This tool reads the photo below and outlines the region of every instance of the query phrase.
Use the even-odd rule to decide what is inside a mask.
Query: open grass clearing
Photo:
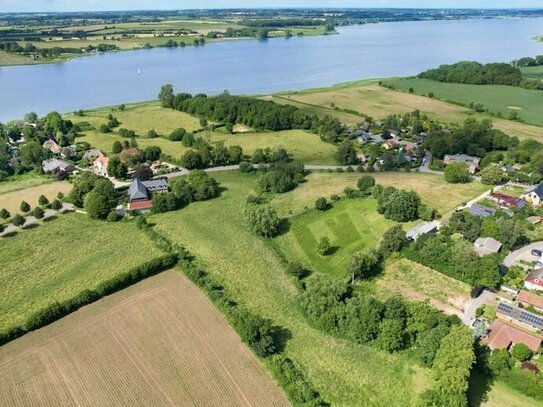
[[[37,174],[33,172],[23,174],[19,175],[14,175],[10,176],[7,180],[0,182],[0,195],[7,193],[29,188],[49,183],[55,182],[55,178]]]
[[[167,271],[92,304],[44,328],[26,335],[0,348],[0,404],[5,406],[56,405],[110,406],[118,405],[249,406],[289,406],[289,402],[264,367],[244,344],[218,311],[198,289],[178,271]]]
[[[60,191],[66,196],[71,190],[73,185],[66,181],[61,182],[52,182],[23,189],[10,192],[2,193],[0,191],[0,209],[5,208],[13,215],[16,213],[20,212],[19,206],[24,199],[33,208],[38,205],[38,200],[41,195],[46,196],[51,203],[57,196]]]
[[[543,80],[543,66],[541,65],[539,66],[530,67],[522,68],[521,70],[523,74],[524,77],[535,79],[539,79]]]
[[[443,217],[449,216],[460,203],[469,201],[490,188],[478,182],[474,182],[467,184],[447,184],[442,175],[411,172],[384,172],[368,174],[375,178],[377,183],[387,186],[393,186],[400,189],[413,190],[419,194],[423,203],[438,210]],[[314,207],[315,200],[320,197],[328,198],[333,194],[341,194],[346,187],[356,188],[357,181],[365,174],[354,173],[314,172],[307,177],[307,181],[293,191],[286,194],[276,196],[272,202],[282,216],[295,215]]]
[[[0,285],[1,289],[0,302],[0,329],[22,324],[30,314],[45,306],[68,299],[85,289],[92,289],[103,281],[161,255],[161,251],[132,223],[109,223],[91,220],[85,215],[76,213],[61,215],[55,221],[42,224],[35,228],[12,236],[2,238],[0,242]]]
[[[180,211],[151,216],[151,220],[159,231],[177,243],[185,245],[203,262],[205,268],[227,288],[235,300],[290,331],[292,336],[286,346],[285,353],[307,371],[309,378],[327,401],[337,406],[409,406],[415,404],[417,395],[431,384],[429,371],[414,364],[404,355],[390,355],[373,347],[358,345],[331,337],[310,325],[297,305],[296,290],[293,283],[286,275],[280,257],[267,241],[250,233],[243,224],[241,213],[247,195],[255,186],[256,176],[233,172],[214,175],[225,189],[220,198],[191,205]]]

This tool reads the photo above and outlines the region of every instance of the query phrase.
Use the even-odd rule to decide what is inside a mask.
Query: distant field
[[[180,272],[168,271],[146,280],[88,306],[42,329],[31,333],[0,348],[0,406],[28,406],[32,405],[55,406],[112,406],[117,405],[150,406],[178,405],[187,406],[261,406],[280,407],[291,405],[264,367],[254,356],[207,298]]]
[[[398,354],[391,355],[369,346],[358,345],[334,338],[315,328],[309,324],[298,306],[294,284],[286,275],[281,258],[267,241],[254,235],[244,226],[241,214],[246,195],[255,187],[256,176],[233,172],[214,175],[225,189],[220,198],[188,206],[181,211],[151,216],[151,220],[157,229],[175,242],[186,245],[203,263],[205,268],[231,292],[234,299],[290,331],[292,337],[287,343],[284,353],[302,366],[317,389],[332,406],[382,406],[399,407],[414,406],[418,394],[431,384],[430,372],[414,364],[406,355]]]
[[[451,211],[461,203],[469,200],[488,190],[488,186],[475,182],[467,184],[447,184],[441,175],[399,172],[371,173],[375,180],[380,184],[418,192],[423,202],[436,209],[444,216],[448,215]],[[365,174],[355,173],[341,173],[315,172],[307,177],[307,182],[301,185],[290,193],[276,196],[272,202],[281,215],[295,215],[303,211],[307,208],[313,208],[315,200],[320,197],[329,197],[333,194],[341,194],[345,187],[356,188],[356,182]]]
[[[534,66],[536,67],[532,67],[522,68],[523,77],[524,76],[528,78],[541,79],[543,80],[543,66]]]
[[[162,137],[150,139],[146,138],[148,130],[154,129],[159,135],[168,135],[175,129],[181,127],[190,132],[200,128],[199,119],[191,115],[173,110],[161,108],[157,101],[133,105],[127,105],[125,111],[113,111],[109,108],[85,111],[85,116],[66,115],[74,122],[89,122],[96,129],[107,122],[107,117],[110,113],[121,122],[120,128],[125,128],[136,131],[139,136],[136,140],[141,148],[151,145],[160,146],[163,152],[175,158],[179,158],[188,149],[180,142],[173,142]],[[213,142],[224,141],[226,145],[240,145],[246,154],[251,154],[258,148],[282,146],[297,159],[307,164],[335,164],[336,147],[321,140],[319,136],[300,130],[292,130],[279,132],[258,132],[242,133],[230,135],[218,132],[202,132],[197,134]],[[111,153],[113,142],[126,140],[119,136],[117,127],[112,133],[103,134],[97,130],[86,130],[83,137],[79,137],[76,141],[85,141],[98,148],[105,153]]]
[[[471,85],[441,82],[424,79],[415,78],[411,79],[406,78],[404,79],[396,79],[386,80],[385,82],[394,86],[399,89],[406,91],[413,87],[415,94],[427,95],[432,91],[438,99],[461,103],[467,105],[473,102],[483,104],[485,108],[494,113],[500,112],[506,118],[510,111],[514,110],[518,112],[522,119],[528,123],[542,125],[543,123],[543,117],[541,113],[543,110],[543,91],[533,90],[528,90],[516,87],[492,85],[487,86],[479,85]]]
[[[132,223],[109,223],[90,220],[86,215],[74,213],[59,216],[56,220],[41,225],[33,229],[20,232],[12,237],[0,238],[0,285],[4,294],[0,296],[0,330],[21,323],[33,312],[56,301],[66,300],[83,290],[96,287],[100,282],[154,258],[162,254],[148,238]]]
[[[361,114],[365,114],[379,120],[390,114],[401,114],[410,112],[417,109],[434,119],[442,121],[459,123],[471,116],[481,119],[486,118],[492,119],[495,127],[513,136],[524,138],[528,137],[543,140],[543,127],[536,126],[497,118],[484,114],[475,114],[468,108],[419,95],[396,91],[378,86],[376,79],[343,84],[328,88],[310,90],[299,92],[288,92],[266,97],[282,104],[291,104],[311,114],[328,115],[337,118],[345,124],[353,125],[362,122]],[[406,81],[408,79],[389,79],[385,82]],[[541,119],[536,118],[536,123],[541,124]],[[427,94],[427,92],[418,92],[415,86],[415,92]],[[357,114],[349,113],[350,110],[354,110]],[[405,90],[409,90],[410,84]],[[472,101],[468,99],[467,104]]]
[[[38,205],[38,200],[41,195],[45,195],[49,200],[50,202],[56,198],[59,192],[67,195],[72,188],[72,184],[66,181],[61,182],[53,182],[40,185],[19,190],[19,188],[11,192],[2,193],[1,190],[2,184],[0,184],[0,209],[5,208],[13,215],[18,212],[20,212],[19,206],[23,200],[30,204],[32,208]],[[24,185],[24,181],[22,181],[22,185]]]
[[[3,194],[28,188],[50,183],[55,181],[53,177],[50,177],[36,174],[31,172],[20,175],[16,175],[10,176],[8,180],[0,182],[0,195]]]

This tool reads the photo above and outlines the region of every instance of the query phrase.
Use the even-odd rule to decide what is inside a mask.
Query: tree
[[[172,141],[183,141],[185,136],[187,133],[185,129],[183,128],[176,128],[170,133],[169,138]]]
[[[155,194],[152,199],[152,211],[155,213],[162,213],[175,210],[179,208],[178,200],[176,196],[173,192],[169,192],[164,194]]]
[[[39,205],[41,206],[45,206],[49,204],[49,201],[46,196],[42,195],[41,195],[38,200]]]
[[[201,170],[195,170],[190,173],[186,178],[191,188],[192,194],[192,198],[196,201],[201,201],[214,198],[218,196],[220,192],[219,184],[215,179],[211,177],[205,172]]]
[[[25,218],[19,214],[16,214],[13,219],[12,222],[14,226],[18,227],[23,226],[26,222],[26,218]]]
[[[383,193],[378,198],[378,212],[384,214],[385,218],[393,220],[397,222],[408,222],[418,219],[418,212],[420,203],[420,199],[417,194],[413,191],[396,190],[389,187],[384,189]]]
[[[328,237],[324,236],[319,241],[317,248],[317,253],[321,255],[322,256],[327,256],[329,253],[331,249],[331,245],[330,241]]]
[[[113,154],[119,154],[123,151],[123,147],[120,141],[116,140],[113,144],[112,149]]]
[[[363,194],[367,196],[371,195],[372,188],[375,186],[375,180],[376,179],[371,176],[367,175],[359,179],[357,183],[358,188]]]
[[[7,219],[11,216],[9,211],[4,208],[0,210],[0,219]]]
[[[20,205],[20,210],[24,213],[30,212],[31,208],[31,207],[27,202],[23,200]]]
[[[173,86],[170,84],[166,84],[161,87],[158,97],[158,98],[161,103],[162,107],[167,108],[172,108],[173,106],[174,94],[173,90]]]
[[[494,376],[498,376],[504,372],[510,370],[514,363],[506,349],[495,349],[492,353],[488,359],[488,367]]]
[[[358,161],[354,147],[352,142],[348,141],[343,141],[345,142],[341,143],[336,154],[336,158],[339,163],[343,165],[352,165],[357,164]]]
[[[205,129],[208,125],[208,121],[204,115],[200,116],[199,121],[200,126]]]
[[[248,205],[244,211],[245,220],[249,228],[255,233],[267,237],[272,237],[279,231],[280,220],[274,208],[268,205]]]
[[[122,179],[126,178],[128,172],[128,168],[126,164],[124,164],[118,156],[113,156],[109,159],[109,163],[107,169],[107,173],[111,176],[115,178]]]
[[[32,217],[33,215],[36,219],[40,219],[44,217],[44,211],[41,207],[37,206],[37,208],[36,206],[32,212]]]
[[[403,347],[405,340],[404,328],[403,327],[401,321],[394,319],[390,319],[386,318],[381,322],[377,342],[380,348],[389,352],[394,352],[399,350]]]
[[[35,112],[31,111],[32,112],[29,112],[24,115],[24,119],[25,121],[30,123],[34,123],[38,120],[38,116]]]
[[[143,152],[144,156],[145,156],[145,160],[150,161],[156,161],[160,159],[162,151],[160,147],[156,146],[147,146]]]
[[[102,178],[97,181],[93,190],[87,194],[84,200],[84,207],[89,216],[93,219],[99,219],[104,220],[115,206],[116,204],[116,196],[114,187],[112,182],[106,179]]]
[[[170,184],[170,188],[177,198],[179,205],[181,206],[185,205],[189,203],[193,200],[194,191],[187,181],[184,178],[178,177],[171,180]]]
[[[469,174],[468,167],[463,163],[452,163],[447,165],[444,171],[444,175],[445,179],[448,183],[465,183],[469,182]]]
[[[528,361],[526,360],[532,359],[531,358],[533,354],[529,347],[528,346],[522,343],[517,343],[512,347],[511,351],[511,355],[516,359],[521,362]]]
[[[392,253],[401,251],[402,247],[407,243],[407,239],[406,234],[401,225],[395,225],[387,230],[384,234],[380,242],[379,246],[379,250],[381,254],[385,256]]]
[[[329,210],[330,205],[326,199],[327,198],[321,197],[315,201],[315,208],[320,211],[326,211],[328,208]]]
[[[260,28],[259,30],[258,28],[256,35],[257,39],[262,40],[268,39],[269,35],[269,33],[268,29],[264,28]]]
[[[353,278],[364,279],[370,277],[379,261],[379,258],[375,251],[370,250],[368,251],[360,252],[356,253],[352,256],[347,264],[347,269],[351,274]]]
[[[51,203],[50,208],[56,211],[60,210],[62,207],[62,203],[57,199],[56,199]]]
[[[298,279],[304,278],[308,273],[306,269],[301,263],[295,262],[289,262],[287,266],[286,273]]]
[[[233,145],[233,146],[228,147],[228,162],[231,164],[237,164],[241,162],[243,158],[243,151],[241,147],[237,145]]]
[[[201,168],[203,167],[203,161],[200,152],[193,150],[187,150],[183,155],[181,158],[181,162],[182,166],[190,170],[192,169]]]
[[[479,173],[482,183],[488,185],[496,185],[502,182],[507,180],[507,176],[502,170],[499,165],[490,165]]]
[[[147,181],[152,179],[154,174],[150,167],[146,165],[140,165],[134,169],[133,178],[139,179],[141,181]]]

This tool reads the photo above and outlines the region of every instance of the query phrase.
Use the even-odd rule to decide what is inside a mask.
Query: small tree
[[[112,148],[112,152],[115,154],[119,154],[123,151],[123,147],[121,142],[117,140],[113,142]]]
[[[357,183],[358,188],[363,194],[368,196],[371,195],[372,188],[375,186],[375,180],[372,176],[366,175],[359,179]]]
[[[523,362],[529,360],[533,355],[532,351],[528,347],[528,346],[522,343],[517,343],[512,347],[511,351],[511,355],[516,359],[521,362]]]
[[[280,220],[275,210],[270,205],[248,205],[243,213],[247,224],[252,231],[257,234],[268,237],[272,237],[279,231]]]
[[[20,210],[25,213],[26,213],[30,212],[31,208],[31,207],[26,201],[22,201],[20,205]]]
[[[463,163],[454,163],[447,165],[444,171],[444,175],[445,179],[448,183],[465,183],[469,182],[469,174],[468,167]]]
[[[296,262],[290,262],[287,266],[287,273],[292,276],[298,279],[302,279],[303,278],[307,275],[307,271],[304,266],[300,263]]]
[[[324,211],[328,209],[330,206],[330,205],[326,199],[327,198],[322,197],[320,198],[318,198],[315,202],[315,208],[320,211]]]
[[[16,214],[13,219],[13,225],[17,227],[23,226],[26,222],[26,219],[22,216],[20,214]]]
[[[4,208],[0,210],[0,218],[3,219],[7,219],[11,216],[9,211],[8,211]]]
[[[37,208],[36,206],[32,212],[32,214],[36,219],[40,219],[44,217],[44,211],[41,207],[37,206]]]
[[[391,253],[395,252],[399,252],[407,241],[406,233],[404,231],[401,225],[395,225],[389,229],[385,232],[381,241],[379,245],[379,250],[381,254],[385,256]]]
[[[51,204],[50,206],[52,210],[59,211],[62,207],[62,203],[57,199],[55,199]]]
[[[317,247],[317,252],[322,256],[327,256],[329,253],[331,249],[331,245],[330,241],[328,237],[324,236],[320,240]]]
[[[347,264],[347,270],[351,273],[353,280],[357,278],[361,279],[370,277],[375,267],[379,263],[379,258],[374,251],[368,251],[364,252],[355,253],[351,258]]]
[[[49,204],[49,201],[46,196],[42,195],[41,195],[38,200],[39,205],[41,206],[45,206]]]

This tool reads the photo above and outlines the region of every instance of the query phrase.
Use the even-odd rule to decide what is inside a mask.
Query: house
[[[50,151],[54,154],[58,154],[61,152],[61,148],[53,139],[49,139],[45,141],[42,146],[43,148]]]
[[[387,150],[393,149],[397,144],[397,142],[393,140],[387,140],[384,144],[384,148]]]
[[[501,290],[510,294],[511,294],[516,297],[518,294],[520,290],[516,288],[512,287],[508,285],[502,284],[500,287]]]
[[[531,204],[535,207],[537,207],[541,206],[541,203],[543,199],[543,183],[528,191],[520,197],[525,200]]]
[[[517,297],[517,301],[525,307],[529,307],[530,306],[534,307],[538,311],[543,312],[543,296],[538,295],[533,293],[531,293],[525,290],[521,290]]]
[[[370,133],[358,133],[360,134],[356,135],[357,142],[362,145],[371,141],[372,141],[372,138]]]
[[[59,159],[50,159],[42,161],[42,168],[45,173],[59,173],[59,172],[68,174],[74,172],[75,168],[74,165]]]
[[[474,175],[477,170],[480,162],[480,158],[467,155],[463,154],[458,154],[454,155],[445,155],[443,162],[446,166],[453,163],[462,163],[467,164],[470,174]]]
[[[497,317],[510,322],[516,325],[523,327],[528,328],[535,331],[539,331],[543,330],[543,317],[510,304],[504,302],[500,302],[496,309],[496,313]]]
[[[524,284],[525,288],[530,290],[543,291],[543,269],[537,269],[530,272],[529,272],[525,279]]]
[[[367,163],[368,161],[368,159],[365,154],[361,153],[360,153],[358,154],[357,155],[357,160],[362,163]]]
[[[128,209],[130,210],[142,212],[149,211],[152,207],[152,196],[155,194],[168,192],[168,181],[160,179],[159,180],[141,181],[136,178],[130,185],[128,193],[129,200]]]
[[[520,210],[525,207],[527,202],[523,199],[500,193],[496,193],[492,195],[492,199],[499,205],[503,207],[509,208],[514,207]]]
[[[474,243],[474,251],[481,257],[491,254],[498,253],[503,245],[500,242],[490,237],[484,238],[478,238]]]
[[[76,156],[77,155],[76,146],[72,145],[70,146],[61,148],[60,155],[64,158],[71,158]]]
[[[93,161],[97,159],[98,157],[103,156],[102,152],[100,150],[96,149],[89,149],[91,150],[87,150],[81,158],[89,161]]]
[[[137,157],[141,154],[139,149],[135,147],[131,147],[122,151],[119,157],[120,157],[121,161],[125,162],[125,163],[131,158]]]
[[[472,205],[469,210],[470,214],[474,215],[475,216],[484,218],[485,217],[494,217],[496,214],[496,209],[481,205]]]
[[[390,135],[394,138],[398,138],[400,135],[400,131],[392,129],[393,130],[389,130]]]
[[[93,164],[92,171],[97,175],[105,177],[108,177],[108,173],[107,171],[109,163],[109,158],[102,155],[97,158],[96,159]]]
[[[534,225],[538,224],[542,222],[543,218],[539,216],[531,216],[527,218],[527,221]]]
[[[438,229],[440,225],[440,221],[434,221],[432,222],[425,222],[409,230],[406,234],[408,239],[414,241],[424,234],[435,233]]]
[[[488,336],[481,341],[492,349],[510,349],[515,344],[522,343],[529,347],[532,351],[537,352],[541,346],[542,338],[532,334],[530,334],[508,324],[501,320],[497,319],[490,324]]]
[[[364,122],[360,128],[361,131],[366,132],[366,133],[370,131],[371,127],[371,123],[367,122]]]

